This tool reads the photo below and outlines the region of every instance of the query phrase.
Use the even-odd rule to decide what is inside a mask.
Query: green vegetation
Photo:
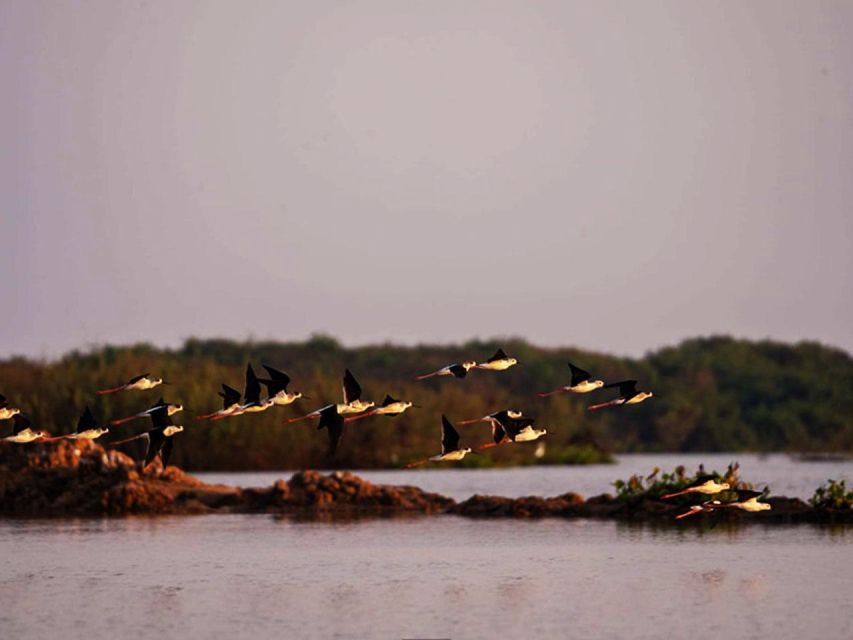
[[[0,391],[28,414],[36,426],[57,433],[70,432],[86,403],[103,420],[129,415],[154,403],[162,391],[167,400],[181,401],[189,410],[178,416],[187,428],[177,441],[173,461],[189,470],[230,470],[328,467],[325,435],[308,422],[285,425],[285,420],[340,398],[341,372],[348,366],[362,383],[366,398],[379,401],[388,393],[424,406],[396,418],[376,417],[348,424],[334,466],[349,468],[395,467],[438,452],[440,415],[443,411],[455,422],[506,408],[522,409],[548,430],[545,463],[589,461],[608,451],[853,451],[853,359],[845,352],[814,343],[749,342],[725,337],[693,339],[634,360],[574,349],[541,349],[519,340],[477,341],[455,346],[422,345],[414,347],[380,345],[349,349],[323,335],[304,342],[292,343],[189,339],[180,349],[165,350],[146,345],[101,348],[69,354],[54,363],[15,358],[0,361]],[[242,389],[245,363],[268,363],[291,374],[292,388],[313,397],[290,406],[212,423],[192,421],[190,416],[220,409],[217,393],[221,382]],[[580,396],[562,395],[540,400],[534,394],[563,385],[569,380],[568,359],[608,381],[632,378],[657,395],[641,405],[587,412],[586,405],[615,396],[611,389]],[[415,383],[414,376],[463,359],[488,357],[500,345],[521,364],[503,373],[476,371],[464,380],[440,378]],[[149,371],[175,383],[153,391],[98,396],[93,392]],[[502,446],[487,451],[478,464],[521,464],[534,462],[535,444]],[[487,424],[460,426],[463,446],[475,446],[491,440]],[[148,427],[143,420],[115,428],[108,438],[123,438]]]
[[[819,486],[809,501],[811,505],[817,508],[828,509],[842,509],[849,510],[853,509],[853,490],[848,491],[844,480],[838,481],[829,479],[826,484]]]
[[[612,483],[617,492],[616,498],[623,502],[638,502],[645,499],[659,499],[664,495],[681,491],[688,487],[698,476],[710,473],[719,477],[721,482],[726,482],[734,489],[751,489],[752,485],[741,481],[738,476],[739,468],[739,463],[731,463],[725,473],[707,472],[701,466],[694,475],[687,475],[684,466],[679,465],[671,473],[663,472],[657,467],[647,476],[633,475],[626,480],[617,480]],[[680,497],[681,501],[694,502],[695,496]],[[731,491],[727,491],[720,494],[728,502]]]

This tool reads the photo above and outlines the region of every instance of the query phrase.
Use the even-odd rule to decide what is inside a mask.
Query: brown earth
[[[0,516],[95,516],[145,514],[268,513],[309,517],[355,517],[359,516],[444,513],[468,517],[491,518],[576,517],[668,522],[686,509],[686,502],[673,504],[658,500],[642,499],[624,503],[607,494],[586,499],[572,492],[549,498],[536,497],[510,498],[478,495],[461,502],[411,486],[374,485],[346,471],[324,475],[315,471],[296,472],[289,481],[279,480],[269,488],[248,489],[206,484],[173,466],[164,469],[156,462],[143,471],[132,458],[89,441],[58,441],[26,445],[0,444]],[[853,523],[853,510],[816,509],[796,498],[768,498],[773,510],[750,515],[733,509],[692,517],[679,522],[700,522],[709,517],[760,522],[820,522]]]

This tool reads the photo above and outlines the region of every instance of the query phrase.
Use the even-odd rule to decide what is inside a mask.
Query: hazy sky
[[[544,345],[573,345],[633,355],[698,334],[727,333],[754,338],[815,339],[853,349],[853,2],[490,2],[224,2],[75,2],[4,0],[0,6],[0,309],[0,354],[51,356],[91,344],[147,341],[171,346],[192,335],[294,339],[325,331],[350,344],[389,340],[405,343],[516,335]]]

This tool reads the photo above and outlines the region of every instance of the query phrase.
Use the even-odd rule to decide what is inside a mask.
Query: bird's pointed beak
[[[413,404],[412,403],[411,408],[424,408],[424,407],[420,405]]]
[[[309,396],[303,395],[298,399],[313,399]]]
[[[162,384],[167,385],[172,385],[172,383],[168,381],[164,380],[163,379]]]

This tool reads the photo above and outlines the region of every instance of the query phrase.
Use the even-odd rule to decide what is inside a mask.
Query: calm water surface
[[[0,520],[0,638],[62,638],[66,640],[113,638],[555,638],[853,638],[853,527],[751,526],[710,528],[703,521],[665,528],[584,520],[480,521],[448,516],[364,520],[344,523],[296,522],[263,514],[100,520]],[[459,471],[398,471],[361,473],[373,481],[415,484],[462,500],[474,493],[554,495],[571,490],[587,495],[607,491],[611,480],[660,466],[668,470],[680,463],[723,469],[732,456],[622,456],[618,465]],[[740,456],[744,477],[781,494],[807,496],[828,477],[850,479],[851,464],[795,463],[783,456]],[[268,485],[283,474],[207,474],[206,479],[244,485]]]
[[[701,529],[694,527],[660,529],[590,521],[477,521],[448,516],[331,523],[303,523],[259,514],[79,521],[0,521],[0,602],[0,635],[4,638],[392,638],[415,637],[482,638],[662,638],[823,638],[853,638],[853,529],[792,526]]]

